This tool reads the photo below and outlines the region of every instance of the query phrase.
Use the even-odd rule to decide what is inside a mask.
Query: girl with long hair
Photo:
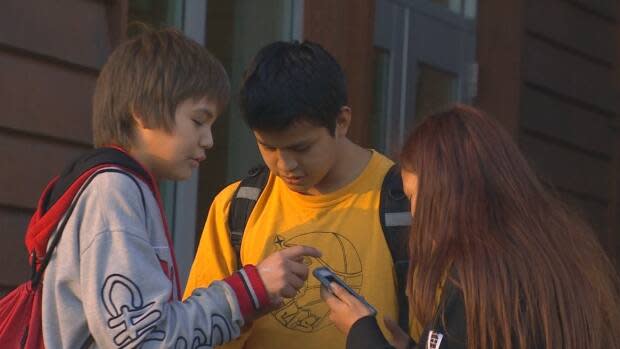
[[[413,221],[409,240],[410,264],[408,291],[411,313],[425,328],[419,340],[419,348],[567,348],[620,348],[620,304],[618,276],[590,227],[552,195],[537,178],[512,139],[495,121],[474,108],[458,105],[448,110],[429,116],[408,137],[402,149],[401,159],[404,190],[410,198]],[[330,318],[341,331],[348,333],[347,348],[391,348],[363,304],[332,283],[331,292],[322,289],[322,295],[331,309]],[[393,344],[400,348],[413,347],[390,321],[387,326],[395,335]]]

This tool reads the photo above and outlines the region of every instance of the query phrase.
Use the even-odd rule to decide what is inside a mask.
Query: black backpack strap
[[[137,175],[146,181],[149,181],[150,177],[143,167],[130,156],[115,148],[103,147],[90,151],[76,159],[68,166],[64,170],[60,175],[58,182],[54,186],[50,194],[45,201],[45,205],[46,209],[52,206],[75,180],[81,175],[89,169],[101,164],[113,164],[129,170]]]
[[[399,166],[393,165],[385,175],[381,190],[380,209],[380,219],[386,241],[391,253],[397,279],[397,295],[399,311],[399,317],[398,322],[401,328],[409,334],[409,307],[406,294],[407,277],[409,265],[408,248],[408,239],[411,223],[410,203],[403,190],[401,175]]]
[[[106,172],[114,172],[126,175],[136,184],[140,192],[142,203],[146,213],[146,204],[143,191],[137,180],[127,172],[117,167],[113,167],[109,168],[105,168],[95,172],[84,182],[75,196],[71,204],[64,215],[64,219],[59,225],[53,238],[49,246],[38,270],[36,268],[36,262],[31,260],[32,266],[31,284],[33,288],[37,287],[46,268],[47,267],[63,233],[65,227],[81,195],[85,189],[97,175]]]
[[[268,180],[270,172],[266,166],[262,165],[258,165],[250,170],[247,177],[242,179],[232,199],[228,216],[228,223],[230,234],[231,242],[236,253],[237,259],[237,264],[241,267],[240,249],[245,228],[250,215]]]

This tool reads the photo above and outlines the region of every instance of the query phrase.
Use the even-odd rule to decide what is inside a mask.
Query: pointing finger
[[[301,245],[296,246],[291,247],[281,250],[280,252],[285,258],[293,260],[301,260],[302,256],[320,257],[322,252],[313,247]]]

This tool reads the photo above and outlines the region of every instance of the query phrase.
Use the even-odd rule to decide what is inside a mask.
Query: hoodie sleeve
[[[120,175],[111,175],[117,177],[106,185],[104,179],[89,189],[89,196],[83,196],[80,209],[84,230],[88,230],[81,243],[80,270],[81,297],[89,330],[98,346],[108,348],[132,348],[139,345],[144,348],[178,348],[201,347],[210,348],[227,342],[239,336],[241,326],[269,301],[264,286],[254,267],[249,266],[221,281],[216,281],[204,288],[198,288],[183,302],[173,300],[173,284],[163,270],[146,228],[146,215],[160,212],[145,211],[138,188],[131,180]]]

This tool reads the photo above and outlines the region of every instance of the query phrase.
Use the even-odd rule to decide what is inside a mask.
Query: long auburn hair
[[[435,114],[424,120],[407,139],[401,153],[402,168],[418,175],[417,199],[409,244],[411,262],[408,290],[412,311],[422,324],[431,323],[437,310],[436,292],[447,278],[462,292],[465,306],[468,348],[619,348],[620,316],[618,276],[590,227],[564,206],[541,184],[509,135],[492,119],[474,108],[458,105],[447,111]]]

